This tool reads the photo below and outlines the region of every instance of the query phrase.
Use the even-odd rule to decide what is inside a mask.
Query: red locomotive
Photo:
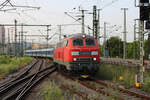
[[[67,66],[65,68],[70,71],[73,72],[75,72],[83,74],[94,74],[98,71],[99,67],[100,57],[100,53],[99,46],[97,41],[94,37],[84,34],[73,34],[61,41],[62,42],[57,43],[54,53],[54,62]]]

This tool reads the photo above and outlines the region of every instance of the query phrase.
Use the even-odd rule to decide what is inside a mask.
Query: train
[[[73,34],[65,38],[59,42],[57,43],[55,48],[44,49],[34,50],[27,50],[23,53],[27,56],[40,57],[48,57],[53,58],[53,60],[54,62],[60,64],[59,69],[64,69],[70,72],[87,75],[92,75],[96,74],[99,69],[100,57],[100,51],[98,41],[92,36],[84,34]]]

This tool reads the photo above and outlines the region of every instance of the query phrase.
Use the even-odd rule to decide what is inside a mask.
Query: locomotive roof
[[[83,35],[85,35],[85,38],[94,38],[94,37],[86,34],[78,33],[76,34],[74,34],[70,35],[63,39],[59,42],[58,42],[55,44],[60,43],[67,39],[72,38],[83,38]]]
[[[85,34],[79,33],[77,34],[73,34],[68,36],[67,38],[82,38],[83,36],[83,35],[87,38],[93,38],[95,37]]]

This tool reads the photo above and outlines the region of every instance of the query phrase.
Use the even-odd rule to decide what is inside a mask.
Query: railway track
[[[76,78],[70,76],[64,73],[61,73],[62,75],[68,79],[73,80],[71,81],[76,81],[81,85],[100,94],[101,95],[103,95],[105,97],[110,97],[115,100],[150,100],[150,97],[145,95],[134,92],[127,89],[119,88],[115,88],[117,87],[108,84],[100,80],[97,80],[93,78],[90,78],[90,80],[86,80],[86,81],[79,80]],[[69,86],[63,86],[63,88],[65,88],[72,92],[73,93],[81,97],[85,100],[90,100],[92,99],[85,97],[87,96],[83,95],[85,94],[79,91],[75,91],[69,88]]]
[[[108,64],[113,64],[125,66],[131,67],[135,67],[136,68],[140,66],[140,61],[139,60],[129,59],[113,58],[105,58],[101,57],[101,62]],[[147,70],[150,70],[150,62],[149,61],[145,61],[144,65],[145,63],[144,67],[145,66],[146,71]]]
[[[143,100],[150,100],[150,97],[143,94],[140,94],[136,92],[126,89],[119,87],[117,87],[117,90],[118,88],[119,92],[124,93],[128,95],[133,96],[137,98],[139,98]],[[100,80],[94,79],[96,78],[91,78],[94,82],[105,87],[111,87],[112,89],[116,89],[116,87],[117,86],[112,85]]]
[[[80,97],[84,100],[93,100],[89,98],[88,99],[87,95],[80,91],[77,91],[66,85],[61,85],[60,88],[67,90],[69,90],[70,93],[75,94]]]
[[[31,69],[38,63],[38,60],[33,61],[30,65],[26,66],[28,67],[27,70],[26,70],[21,74],[17,76],[17,77],[10,80],[2,84],[0,84],[0,90],[3,90],[1,89],[7,86],[11,84],[9,83],[11,83],[18,80],[23,77],[25,77],[29,72],[30,74]]]
[[[45,61],[43,60],[38,60],[38,61],[31,65],[30,70],[30,73],[27,74],[29,75],[23,76],[25,75],[21,75],[20,77],[13,80],[7,83],[7,86],[6,84],[1,85],[0,96],[0,100],[22,100],[26,95],[30,93],[29,90],[36,85],[36,84],[47,76],[51,74],[57,70],[54,64],[48,65],[47,67],[43,66],[45,65]],[[32,69],[33,68],[34,66],[34,69]],[[32,70],[31,72],[31,68]],[[29,70],[27,71],[29,72]]]

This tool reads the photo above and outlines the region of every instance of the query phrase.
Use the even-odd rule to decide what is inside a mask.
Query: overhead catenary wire
[[[103,10],[105,8],[110,6],[116,2],[120,0],[112,0],[112,1],[101,8]]]
[[[0,9],[2,9],[9,3],[11,2],[8,0],[7,0],[0,5],[1,6]]]

